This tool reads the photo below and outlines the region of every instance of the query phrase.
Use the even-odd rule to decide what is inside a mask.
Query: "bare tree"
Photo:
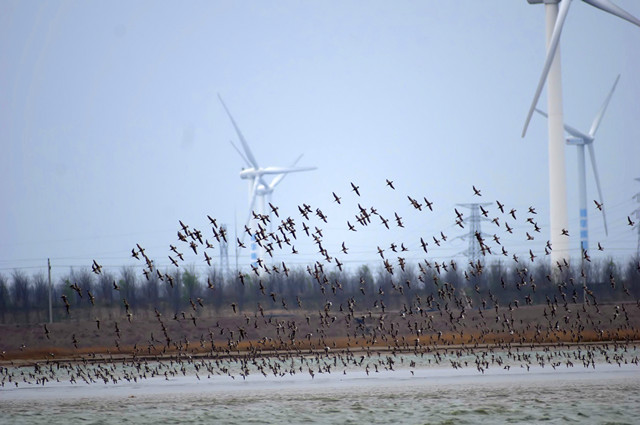
[[[15,308],[24,312],[25,322],[29,323],[30,303],[31,294],[29,277],[21,270],[15,270],[12,275],[13,285],[12,284],[14,304]]]
[[[41,313],[48,311],[48,303],[49,295],[48,280],[42,271],[33,276],[33,305],[37,312],[39,322]]]
[[[165,274],[169,277],[165,278],[168,282],[164,288],[169,304],[174,314],[179,313],[181,308],[182,279],[182,273],[177,268],[173,274],[169,273]]]
[[[156,306],[159,299],[159,279],[157,273],[150,274],[148,279],[143,283],[142,287],[141,300],[140,304],[148,308],[153,308]]]
[[[626,289],[636,300],[636,302],[640,302],[639,297],[640,299],[640,261],[639,257],[634,257],[629,260],[624,270],[624,278],[622,290],[624,291]]]
[[[107,306],[111,306],[113,302],[113,295],[115,278],[110,272],[103,272],[98,279],[96,290],[98,297],[98,302],[103,305]]]
[[[81,303],[89,303],[88,291],[93,291],[94,281],[94,275],[87,269],[82,269],[76,272],[72,271],[71,276],[71,284],[75,286],[74,292],[76,292],[75,301],[76,299],[76,305],[81,305]]]
[[[6,312],[9,308],[11,306],[11,302],[9,290],[7,283],[7,279],[5,275],[0,273],[0,322],[5,323]]]
[[[201,291],[200,284],[198,279],[197,272],[193,266],[183,271],[182,275],[184,304],[186,304],[190,300],[196,300],[200,295]]]
[[[126,299],[127,303],[133,308],[137,307],[138,300],[137,295],[137,278],[134,269],[131,267],[122,267],[120,278],[118,283],[120,296],[121,298]]]
[[[219,311],[224,301],[224,292],[225,288],[224,281],[222,274],[218,272],[218,270],[214,268],[209,268],[207,276],[207,285],[204,289],[205,293],[203,298],[212,304],[215,310]]]

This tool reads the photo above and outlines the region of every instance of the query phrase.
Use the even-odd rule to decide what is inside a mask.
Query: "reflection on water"
[[[367,374],[360,370],[311,376],[303,374],[289,375],[282,377],[251,375],[244,379],[221,376],[199,379],[193,374],[167,379],[161,377],[115,384],[94,383],[90,384],[50,383],[44,386],[26,385],[16,388],[5,386],[0,392],[0,407],[3,423],[175,423],[179,422],[244,424],[259,423],[377,423],[381,424],[396,423],[425,424],[436,423],[529,423],[542,421],[556,423],[640,423],[640,368],[635,365],[598,364],[596,368],[572,367],[516,369],[490,368],[483,374],[472,368],[425,367]]]

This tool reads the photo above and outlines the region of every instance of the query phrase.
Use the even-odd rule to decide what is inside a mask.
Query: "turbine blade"
[[[295,167],[295,166],[303,156],[303,154],[301,154],[295,159],[297,160],[294,160],[290,166],[291,167]]]
[[[267,184],[266,180],[265,180],[263,175],[260,175],[259,178],[261,184],[266,188],[270,187],[269,186],[269,184]]]
[[[272,191],[283,179],[286,175],[288,173],[282,173],[284,174],[277,175],[268,186]],[[295,166],[299,161],[302,158],[303,154],[301,154],[293,161],[290,167],[291,168],[295,167]],[[306,167],[309,168],[314,169],[317,167]]]
[[[615,89],[619,80],[620,75],[618,75],[609,93],[597,115],[595,118],[589,131],[589,135],[593,138],[600,124]]]
[[[594,139],[592,137],[585,134],[571,126],[567,124],[563,124],[565,131],[575,137],[578,137],[582,139],[586,142],[590,142]],[[545,112],[535,107],[535,111],[542,115],[546,118],[548,118],[548,114]]]
[[[253,210],[256,200],[257,195],[258,179],[254,177],[254,183],[253,185],[251,199],[249,209],[248,217],[245,223],[246,228],[249,224],[251,220],[253,214]],[[243,229],[241,240],[241,242],[244,242],[244,237],[247,233]]]
[[[588,135],[587,135],[571,126],[567,124],[563,124],[565,131],[575,137],[581,138],[582,139],[586,142],[594,141],[593,140],[593,138]]]
[[[272,199],[272,193],[274,192],[270,191],[272,192],[268,192],[267,197],[268,204],[271,205]],[[273,233],[273,220],[269,220],[269,232],[272,233]],[[269,211],[268,215],[271,216],[271,214]]]
[[[603,199],[602,194],[599,176],[597,169],[594,151],[593,144],[589,143],[588,145],[590,158],[596,183],[600,203],[604,203]],[[605,208],[603,204],[602,211],[603,219],[604,223],[605,233],[608,237],[608,231],[605,212]]]
[[[318,167],[265,167],[258,170],[261,175],[268,174],[284,174],[288,173],[314,170]]]
[[[259,168],[258,164],[249,147],[249,146],[240,130],[231,114],[225,104],[220,95],[218,94],[219,99],[226,112],[230,119],[239,138],[246,155],[246,156],[250,163],[255,169]]]
[[[545,112],[537,108],[535,108],[535,111],[539,113],[541,115],[546,118],[548,118],[548,114]]]
[[[271,189],[274,189],[282,180],[287,174],[288,173],[284,173],[278,175],[273,179],[269,185],[270,190]]]
[[[249,207],[249,210],[250,216],[253,211],[257,195],[257,190],[259,183],[258,178],[254,178],[254,180],[251,195],[251,199]]]
[[[582,0],[585,2],[593,6],[636,25],[640,27],[640,20],[635,17],[609,0]]]
[[[522,134],[523,138],[526,134],[528,126],[538,102],[541,93],[544,86],[558,46],[563,26],[567,15],[571,0],[564,0],[560,2],[559,11],[548,48],[546,57],[542,72],[533,100],[526,118]]]
[[[243,160],[244,160],[248,167],[252,167],[251,163],[249,162],[245,156],[235,144],[231,141],[230,142],[231,144],[234,148],[239,154]]]

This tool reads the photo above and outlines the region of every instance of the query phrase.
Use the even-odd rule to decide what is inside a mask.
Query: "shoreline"
[[[538,349],[568,349],[584,347],[605,347],[612,346],[617,347],[640,346],[640,338],[636,339],[567,341],[522,342],[472,344],[458,343],[435,345],[422,345],[418,347],[405,347],[382,345],[337,345],[329,350],[323,349],[304,348],[288,349],[246,349],[213,351],[195,350],[187,352],[177,350],[170,352],[148,354],[116,349],[97,350],[90,348],[75,351],[55,349],[49,351],[44,355],[40,350],[36,353],[30,351],[22,352],[18,355],[4,352],[0,358],[0,367],[15,366],[29,366],[42,363],[123,363],[133,361],[157,361],[195,359],[214,360],[227,360],[253,358],[267,358],[328,355],[333,354],[345,354],[360,355],[364,353],[371,354],[433,354],[451,351],[472,351],[476,350],[494,352],[503,352],[511,350],[524,351],[534,351]]]
[[[596,307],[570,303],[553,312],[547,304],[482,310],[429,311],[411,315],[398,311],[358,311],[352,312],[296,310],[284,311],[274,310],[259,314],[218,315],[211,311],[198,312],[199,316],[177,315],[141,311],[132,318],[114,313],[99,320],[77,318],[51,324],[0,324],[0,365],[30,362],[93,361],[169,358],[240,358],[252,356],[268,357],[331,352],[410,352],[427,353],[441,350],[494,349],[502,347],[543,347],[609,344],[620,345],[640,343],[640,305],[628,303],[619,315],[619,305],[607,304]]]

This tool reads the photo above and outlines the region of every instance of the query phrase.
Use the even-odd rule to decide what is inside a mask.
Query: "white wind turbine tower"
[[[244,168],[240,173],[241,179],[249,180],[249,214],[245,226],[246,228],[252,220],[253,224],[250,228],[252,232],[251,251],[251,262],[264,266],[264,256],[265,250],[260,237],[256,235],[260,228],[265,228],[266,224],[263,224],[259,217],[266,215],[270,218],[270,212],[265,213],[265,197],[268,197],[267,202],[271,203],[271,197],[274,189],[282,180],[289,173],[313,170],[317,167],[294,167],[302,155],[301,155],[288,167],[260,167],[243,135],[222,99],[218,94],[219,99],[227,114],[237,134],[245,154],[232,143],[231,143],[246,163],[248,168]],[[276,175],[269,183],[264,177],[268,175]],[[247,232],[243,228],[242,232],[241,241],[242,243]]]
[[[603,199],[599,177],[596,162],[593,144],[595,136],[611,98],[621,75],[618,75],[609,93],[595,118],[594,119],[588,133],[584,133],[564,123],[564,130],[572,136],[566,139],[567,145],[572,145],[576,146],[578,155],[578,174],[579,196],[580,236],[580,248],[582,253],[588,250],[588,224],[585,161],[585,144],[588,148],[593,172],[598,192],[599,199],[599,203],[603,204]],[[608,234],[604,205],[599,207],[602,211],[603,218],[604,222],[605,234]],[[537,108],[534,110],[544,116],[549,117],[546,113]]]
[[[548,128],[549,138],[548,143],[550,198],[550,241],[552,246],[551,263],[553,267],[569,257],[569,238],[562,235],[562,229],[568,229],[567,201],[565,160],[561,76],[561,66],[559,42],[564,22],[572,0],[526,0],[531,4],[545,3],[547,53],[542,72],[536,91],[523,128],[522,137],[526,135],[527,128],[545,83],[548,79],[547,97],[548,107]],[[613,3],[609,0],[581,0],[595,7],[640,26],[639,20]]]

